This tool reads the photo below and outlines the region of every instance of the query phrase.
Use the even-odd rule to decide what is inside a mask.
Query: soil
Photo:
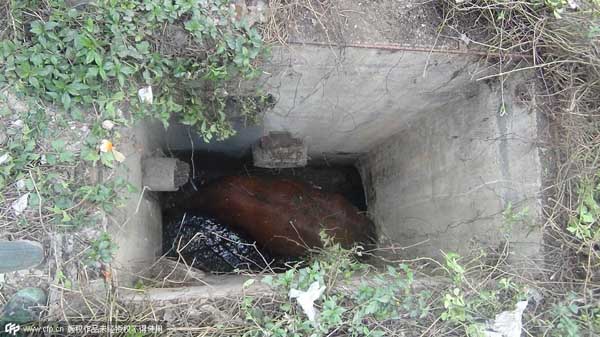
[[[341,44],[378,44],[391,43],[412,46],[432,46],[454,48],[458,47],[458,38],[451,32],[438,33],[438,28],[442,22],[442,18],[434,2],[421,2],[413,0],[404,1],[394,0],[332,0],[328,1],[304,0],[292,5],[283,6],[273,14],[279,19],[280,25],[288,36],[288,42],[315,42]]]

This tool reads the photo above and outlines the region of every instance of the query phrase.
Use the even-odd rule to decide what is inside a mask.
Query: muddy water
[[[258,251],[252,241],[247,235],[238,231],[233,231],[229,226],[214,218],[202,214],[186,213],[179,219],[174,218],[163,226],[163,238],[167,255],[176,258],[183,257],[187,265],[200,269],[215,272],[231,272],[237,269],[242,270],[264,270],[273,260],[267,253]]]

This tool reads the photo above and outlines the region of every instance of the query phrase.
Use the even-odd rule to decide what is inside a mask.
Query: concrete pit
[[[274,254],[263,246],[249,247],[254,244],[253,233],[232,227],[223,214],[212,212],[199,201],[211,186],[221,183],[223,177],[253,177],[283,181],[302,182],[318,192],[339,194],[347,200],[355,207],[357,212],[366,212],[366,205],[362,182],[358,170],[350,165],[327,165],[317,162],[305,167],[285,168],[276,169],[256,167],[255,162],[249,153],[241,157],[233,157],[222,153],[206,151],[176,151],[171,154],[192,168],[190,181],[175,192],[162,192],[159,196],[163,220],[163,253],[172,259],[181,261],[208,272],[229,272],[246,269],[257,271],[269,270],[282,272],[292,262],[297,261],[297,257]],[[289,213],[288,218],[297,221],[291,209],[281,209],[280,211]],[[298,193],[300,199],[310,196]],[[290,207],[302,207],[298,202]],[[188,245],[188,241],[193,241],[193,246]],[[254,192],[245,190],[249,194]]]
[[[535,273],[536,265],[541,265],[542,229],[538,226],[540,213],[541,166],[538,146],[538,131],[544,123],[539,114],[524,98],[531,87],[527,77],[476,80],[485,76],[474,57],[463,55],[346,47],[342,49],[304,45],[275,48],[259,84],[276,99],[274,107],[266,112],[258,125],[247,127],[239,124],[237,135],[225,141],[207,144],[184,125],[173,125],[166,130],[150,122],[141,124],[129,131],[125,176],[144,193],[132,194],[120,225],[114,229],[119,247],[115,264],[123,276],[146,271],[163,253],[161,199],[143,187],[141,180],[141,159],[161,155],[191,159],[192,150],[200,159],[209,151],[238,161],[246,169],[256,170],[243,160],[261,137],[272,132],[287,132],[307,144],[309,163],[332,167],[342,165],[354,167],[360,174],[366,210],[377,228],[379,253],[407,259],[418,257],[442,258],[444,252],[468,253],[475,248],[494,256],[509,246],[510,255],[505,259],[513,268]],[[516,222],[506,210],[526,210]],[[217,163],[216,159],[196,163],[197,169]]]

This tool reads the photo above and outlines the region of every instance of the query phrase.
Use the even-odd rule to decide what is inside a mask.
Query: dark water
[[[252,241],[244,234],[231,230],[229,226],[220,222],[216,219],[207,216],[195,214],[187,214],[179,220],[175,219],[163,226],[164,242],[169,244],[165,248],[168,256],[175,257],[183,256],[187,264],[199,269],[217,272],[231,272],[236,269],[243,270],[264,270],[273,260],[269,255],[263,252],[259,252],[254,246]]]

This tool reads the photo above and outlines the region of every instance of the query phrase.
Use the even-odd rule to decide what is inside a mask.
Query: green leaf
[[[67,212],[63,210],[62,213],[62,220],[60,220],[64,223],[65,222],[69,222],[73,219],[72,218]]]
[[[104,250],[108,248],[109,248],[110,243],[107,241],[102,241],[98,244],[98,248],[101,250]]]
[[[94,51],[89,51],[86,55],[85,64],[89,64],[93,62],[94,62],[96,56],[96,52]]]
[[[40,88],[40,84],[37,78],[32,76],[33,77],[29,77],[29,83],[34,87],[38,89]]]
[[[136,44],[136,48],[138,52],[139,52],[143,55],[148,54],[150,51],[150,45],[147,41],[143,41],[141,42]]]
[[[99,53],[95,53],[94,58],[95,63],[99,66],[102,67],[103,61],[103,56]]]
[[[67,162],[70,163],[75,161],[75,155],[71,152],[64,151],[59,154],[59,160],[63,162]]]
[[[60,139],[59,139],[51,142],[51,146],[53,149],[54,150],[58,152],[62,151],[66,146],[66,142],[64,140]]]
[[[108,77],[107,76],[106,72],[103,67],[98,67],[98,72],[100,76],[102,79],[103,80],[107,80]]]
[[[48,164],[53,165],[57,164],[57,156],[54,154],[47,154],[46,156],[46,160]]]
[[[44,61],[42,54],[36,53],[30,57],[30,61],[36,66],[40,66],[43,65]]]
[[[64,287],[68,289],[72,289],[72,281],[70,279],[66,278],[63,281],[63,283]]]
[[[273,277],[272,275],[268,275],[264,277],[261,281],[261,282],[266,284],[270,286],[273,286]]]
[[[372,301],[366,306],[365,310],[365,314],[372,314],[376,313],[379,309],[380,308],[380,304],[376,301]]]
[[[36,35],[41,35],[45,32],[44,29],[43,23],[40,21],[35,21],[31,23],[31,27],[30,32]]]
[[[59,26],[59,23],[53,21],[49,21],[44,25],[44,29],[47,31],[50,31]]]
[[[112,168],[114,167],[114,163],[115,159],[113,154],[111,153],[113,152],[101,152],[100,157],[101,162],[106,166]]]
[[[131,75],[135,73],[135,69],[134,69],[131,67],[125,65],[121,67],[121,73],[125,74],[126,75]]]
[[[70,84],[66,87],[66,88],[69,93],[74,96],[78,96],[82,93],[81,92],[89,88],[88,86],[83,84],[83,83],[78,82],[74,82]]]
[[[68,10],[67,14],[69,18],[76,18],[78,15],[78,10],[76,8],[72,8]]]
[[[89,69],[88,67],[85,77],[88,78],[96,78],[98,75],[98,68],[96,67],[90,67]]]
[[[243,283],[243,289],[246,289],[252,285],[255,281],[256,280],[252,278],[247,280]]]
[[[590,224],[594,222],[595,220],[593,214],[590,212],[589,212],[588,208],[582,205],[582,207],[580,207],[580,217],[581,221],[587,224]]]
[[[40,203],[40,201],[39,197],[37,193],[31,193],[29,199],[29,206],[32,207],[38,207]]]
[[[62,94],[61,101],[65,109],[68,110],[71,106],[71,96],[69,95],[70,94],[66,92]]]

